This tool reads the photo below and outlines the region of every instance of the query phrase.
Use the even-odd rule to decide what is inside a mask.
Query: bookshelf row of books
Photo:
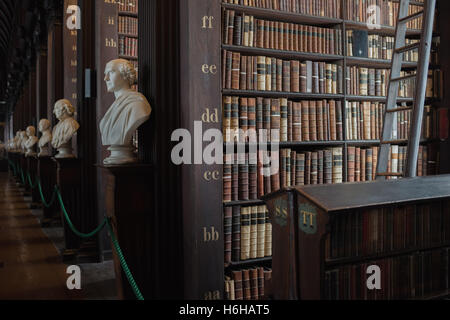
[[[357,140],[380,140],[382,135],[383,123],[383,118],[385,110],[385,104],[377,102],[350,102],[346,101],[345,108],[346,122],[346,141]],[[446,140],[448,137],[448,109],[436,109],[429,105],[424,107],[424,112],[421,139],[437,139]],[[393,113],[394,122],[391,139],[408,139],[410,130],[412,113],[411,109]],[[406,103],[402,103],[399,107],[406,107]]]
[[[138,19],[133,17],[123,16],[119,16],[118,19],[118,32],[124,34],[126,34],[138,37]]]
[[[299,102],[292,101],[285,98],[277,99],[264,98],[260,97],[254,98],[248,98],[232,96],[223,96],[223,124],[224,142],[254,143],[259,142],[292,142],[315,141],[342,141],[343,137],[341,101],[329,100],[303,100]]]
[[[225,252],[224,259],[225,265],[235,262],[244,261],[251,259],[258,259],[272,256],[272,225],[269,219],[269,214],[265,205],[251,206],[244,207],[242,206],[224,207],[224,234]]]
[[[345,19],[360,22],[368,22],[373,24],[377,24],[394,27],[397,23],[399,6],[399,2],[380,0],[346,0],[346,6]],[[407,28],[412,29],[421,29],[422,23],[422,16],[407,23]],[[410,5],[408,15],[411,15],[420,11],[423,10],[423,6],[414,5]]]
[[[225,153],[223,184],[223,202],[256,200],[265,195],[285,187],[319,184],[341,183],[345,180],[350,182],[375,181],[377,161],[379,152],[379,146],[365,147],[348,146],[346,159],[344,160],[343,147],[319,148],[310,151],[298,151],[284,147],[278,151],[259,150],[255,152],[237,153]],[[406,146],[392,145],[388,160],[388,172],[402,173],[406,165]],[[436,159],[436,154],[429,154],[429,147],[421,144],[419,151],[417,175],[422,176],[434,174],[434,170],[429,169],[432,159]],[[347,176],[344,180],[343,160],[347,169]]]
[[[342,0],[319,0],[315,1],[305,0],[225,0],[222,2],[226,3],[252,7],[276,10],[293,13],[297,13],[318,16],[322,16],[334,18],[341,18],[341,4]]]
[[[391,60],[393,54],[395,42],[395,38],[390,36],[374,35],[368,35],[366,31],[347,30],[347,56],[363,57],[373,59]],[[418,62],[418,49],[414,49],[403,54],[403,61],[408,62]],[[409,45],[420,42],[419,40],[405,38],[405,44]]]
[[[119,44],[118,48],[119,50],[119,55],[124,56],[132,57],[137,59],[138,51],[138,40],[139,39],[126,36],[119,36]]]
[[[253,16],[244,14],[240,14],[232,10],[224,10],[224,22],[223,43],[227,45],[232,45],[291,51],[319,53],[337,55],[343,55],[342,31],[338,29],[324,28],[277,21],[273,21],[258,19]]]
[[[449,254],[450,248],[441,248],[428,251],[423,251],[405,255],[371,261],[366,263],[344,266],[331,270],[325,272],[324,295],[324,299],[331,300],[381,300],[414,299],[426,298],[444,292],[450,288],[449,280],[450,276]],[[367,284],[367,271],[370,266],[379,266],[381,275],[380,282],[381,289],[377,290],[369,290]]]
[[[138,0],[120,0],[116,1],[117,5],[118,5],[118,9],[120,13],[132,13],[137,14],[138,12]]]
[[[347,182],[362,182],[375,180],[376,176],[376,170],[379,151],[379,147],[364,147],[348,146],[347,153]],[[402,173],[406,167],[407,147],[405,146],[391,145],[391,151],[388,157],[388,165],[387,172]],[[428,165],[428,147],[421,145],[419,148],[417,168],[417,176],[425,176],[429,174]],[[397,179],[397,177],[390,177],[387,179]]]
[[[343,93],[342,80],[342,66],[335,64],[320,62],[289,60],[285,60],[262,56],[245,56],[235,52],[223,50],[223,89],[248,90],[287,92],[293,92],[331,94],[339,94]]]
[[[363,257],[405,250],[412,250],[450,242],[450,218],[448,210],[448,201],[430,203],[392,207],[379,207],[335,215],[331,228],[331,233],[327,236],[325,241],[326,259],[341,259],[351,257]]]
[[[244,269],[234,270],[230,271],[228,275],[225,276],[225,300],[267,300],[271,299],[272,291],[272,269],[264,267],[255,267],[257,266]]]

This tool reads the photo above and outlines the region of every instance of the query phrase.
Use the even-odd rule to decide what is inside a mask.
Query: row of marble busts
[[[10,140],[7,145],[7,150],[10,152],[16,152],[24,154],[27,157],[36,155],[35,148],[38,144],[39,150],[38,157],[51,156],[50,143],[53,148],[58,149],[58,153],[54,158],[73,158],[71,143],[72,138],[79,128],[79,124],[73,117],[75,113],[75,109],[68,100],[63,99],[55,102],[54,113],[59,121],[52,132],[50,127],[51,125],[49,120],[45,119],[41,119],[39,123],[39,130],[42,134],[40,139],[35,135],[36,131],[35,126],[30,126],[24,131],[18,131],[14,139]]]

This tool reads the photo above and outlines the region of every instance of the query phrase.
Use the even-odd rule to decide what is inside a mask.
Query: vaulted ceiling
[[[0,0],[0,114],[5,113],[13,108],[20,96],[23,87],[28,78],[29,71],[33,68],[35,62],[36,52],[45,41],[48,25],[54,15],[53,11],[60,10],[62,0]]]

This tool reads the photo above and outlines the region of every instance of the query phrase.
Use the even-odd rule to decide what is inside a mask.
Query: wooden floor
[[[12,179],[8,178],[8,173],[0,173],[0,300],[26,300],[83,299],[82,294],[76,290],[72,291],[68,290],[66,286],[67,279],[70,275],[66,274],[67,265],[63,263],[54,245],[43,232],[37,219],[31,212],[20,191]]]

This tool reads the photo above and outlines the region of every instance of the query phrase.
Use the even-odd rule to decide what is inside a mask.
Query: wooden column
[[[56,164],[57,169],[56,172],[57,185],[59,189],[66,209],[70,219],[73,224],[78,231],[83,232],[83,230],[78,226],[82,225],[82,219],[80,209],[80,161],[77,159],[59,159],[51,158]],[[65,245],[62,254],[64,261],[75,261],[78,247],[79,249],[82,239],[73,232],[67,223],[62,208],[60,211],[61,219],[64,229],[64,233]]]
[[[40,119],[45,119],[48,117],[47,110],[47,70],[47,49],[43,47],[39,49],[37,55],[36,68],[36,112],[38,123]]]
[[[125,259],[132,274],[144,298],[149,297],[151,291],[154,284],[152,280],[154,275],[149,272],[152,263],[157,260],[156,256],[152,255],[150,249],[150,241],[151,221],[157,213],[151,210],[152,204],[148,201],[152,196],[152,192],[147,183],[151,181],[153,168],[149,165],[130,165],[128,166],[101,166],[101,169],[108,171],[108,177],[105,195],[107,205],[106,208],[107,216],[111,218],[113,230],[119,243]],[[132,300],[137,299],[120,264],[119,259],[115,250],[113,250],[114,263],[116,274],[116,282],[118,293],[120,299]]]

